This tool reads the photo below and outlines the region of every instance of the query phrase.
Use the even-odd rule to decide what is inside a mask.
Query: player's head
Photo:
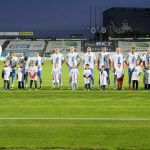
[[[148,52],[150,55],[150,46],[147,50],[147,54]]]
[[[9,55],[10,58],[13,58],[14,54],[14,52],[10,52]]]
[[[85,69],[88,69],[89,68],[89,64],[86,64],[85,67]]]
[[[75,48],[73,47],[71,47],[70,50],[70,52],[73,52],[71,53],[75,52]]]
[[[118,68],[121,68],[121,63],[118,63]]]
[[[55,48],[55,53],[58,54],[59,52],[59,48]]]
[[[31,64],[32,67],[35,66],[35,61],[33,60],[32,59]]]
[[[19,67],[23,68],[21,67],[23,67],[23,63],[19,63]]]
[[[35,56],[38,57],[39,57],[39,52],[35,52]]]
[[[135,65],[138,66],[139,64],[139,60],[137,60],[139,59],[135,60]]]
[[[130,50],[130,51],[133,55],[135,51],[135,47],[132,47]]]
[[[28,59],[28,57],[26,55],[24,58],[24,61],[27,61]]]
[[[103,46],[102,48],[101,46],[101,51],[104,52],[108,51],[107,50],[107,47]]]
[[[101,68],[103,72],[105,70],[105,66],[103,66]]]
[[[91,47],[88,47],[87,49],[87,53],[91,53],[92,50]]]
[[[120,54],[119,53],[121,52],[121,48],[119,47],[116,48],[116,53]]]
[[[4,61],[4,65],[5,67],[8,66],[8,61]]]

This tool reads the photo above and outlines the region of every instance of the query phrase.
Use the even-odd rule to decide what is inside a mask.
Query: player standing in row
[[[110,55],[107,51],[107,48],[106,47],[102,47],[101,49],[102,51],[103,52],[99,53],[98,60],[98,65],[97,63],[98,69],[99,70],[103,67],[101,66],[105,67],[105,71],[106,71],[108,76],[107,79],[108,89],[110,85],[109,71],[110,73],[111,63],[111,59]]]
[[[133,46],[130,50],[130,51],[125,60],[125,62],[128,66],[128,77],[129,77],[128,81],[128,85],[129,85],[128,89],[131,89],[131,85],[132,71],[135,65],[136,60],[140,61],[138,62],[141,63],[140,57],[138,53],[135,52],[135,48]]]
[[[30,65],[30,61],[28,57],[26,56],[20,60],[20,61],[18,62],[23,64],[24,76],[24,82],[25,88],[27,88],[28,82],[28,70]]]
[[[9,91],[10,87],[10,75],[12,70],[11,69],[9,66],[7,61],[4,61],[4,66],[2,70],[2,78],[4,82],[3,90],[7,90],[8,89]]]
[[[144,56],[143,60],[144,72],[144,85],[146,90],[150,90],[150,48],[148,48],[147,52]]]
[[[40,89],[42,89],[42,65],[44,65],[44,61],[43,60],[41,56],[40,58],[39,52],[36,52],[35,54],[35,58],[33,59],[35,63],[35,67],[36,66],[38,71],[37,74],[39,78],[40,82]]]
[[[88,65],[89,63],[89,69],[90,69],[92,73],[90,77],[90,81],[92,84],[92,89],[94,89],[94,68],[96,61],[96,57],[94,53],[92,51],[91,47],[88,47],[87,50],[88,51],[84,54],[83,59],[84,69],[87,63]]]
[[[112,64],[114,76],[114,89],[116,89],[117,76],[116,71],[118,67],[118,64],[122,65],[119,67],[124,68],[124,59],[122,54],[121,53],[121,48],[117,47],[119,48],[116,48],[116,52],[114,56],[112,58]]]
[[[77,84],[78,86],[77,82],[78,84],[78,78],[79,72],[75,63],[74,62],[73,67],[70,71],[69,76],[71,80],[71,88],[72,90],[76,90],[78,88]]]
[[[75,49],[76,48],[72,47],[71,46],[70,51],[67,55],[66,58],[66,63],[69,68],[69,74],[74,65],[76,65],[77,68],[80,64],[81,62],[81,60],[79,55],[76,51],[75,53]],[[69,81],[70,87],[71,89],[71,82],[72,84],[71,77],[69,77]]]
[[[53,63],[53,67],[54,69],[54,65],[57,64],[59,69],[60,69],[61,73],[62,71],[62,65],[64,62],[64,58],[63,53],[62,55],[59,51],[59,48],[55,48],[55,53],[53,54],[52,55],[50,58],[52,65]],[[60,89],[62,88],[62,72],[59,79]]]
[[[10,51],[9,56],[6,57],[4,61],[7,61],[8,65],[11,69],[10,78],[11,76],[12,80],[11,89],[15,88],[14,87],[14,81],[16,73],[16,70],[17,60],[14,56],[14,54],[15,53],[11,52]]]

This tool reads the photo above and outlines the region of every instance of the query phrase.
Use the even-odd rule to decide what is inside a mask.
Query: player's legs
[[[106,68],[105,71],[106,71],[108,75],[107,80],[108,88],[110,85],[110,81],[109,72],[109,68]]]
[[[132,86],[133,90],[135,90],[135,86],[136,82],[134,79],[132,82]]]
[[[87,84],[87,89],[90,90],[90,83]]]
[[[103,89],[105,92],[106,88],[106,85],[103,85]]]
[[[69,89],[72,89],[72,79],[69,75]],[[68,68],[69,70],[69,74],[70,72],[72,68],[73,67],[68,66],[70,67]]]
[[[37,80],[34,80],[35,88],[37,91]]]
[[[92,73],[91,77],[90,78],[90,82],[92,86],[92,90],[94,87],[94,69],[90,68],[90,69]]]
[[[27,88],[28,82],[28,73],[27,71],[24,75],[24,80],[25,84],[24,82],[25,88]]]
[[[7,82],[8,81],[4,80],[4,84],[3,89],[6,90],[7,88]]]
[[[131,89],[131,81],[132,75],[132,71],[129,67],[128,70],[128,85],[129,85],[128,89]],[[134,82],[134,84],[135,84],[135,83]]]
[[[117,76],[117,75],[114,74],[114,89],[116,89]]]
[[[10,81],[8,79],[7,84],[7,89],[10,89]]]
[[[38,70],[38,75],[40,82],[40,88],[42,88],[42,70]]]
[[[34,80],[30,80],[30,89],[32,89],[33,81]]]
[[[14,86],[14,81],[16,72],[13,68],[12,71],[10,75],[12,79],[12,83],[11,87],[13,90]]]
[[[18,89],[21,89],[21,83],[22,82],[18,81]]]
[[[87,90],[87,82],[84,86],[84,89]]]
[[[138,80],[136,80],[136,90],[138,90]]]
[[[60,68],[61,72],[60,77],[59,75],[59,80],[60,90],[62,87],[62,68]]]

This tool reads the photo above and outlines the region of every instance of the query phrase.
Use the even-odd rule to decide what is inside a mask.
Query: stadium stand
[[[20,40],[22,41],[16,40],[18,41],[11,41],[5,49],[6,52],[14,51],[16,55],[21,56],[21,55],[24,56],[33,57],[36,50],[37,52],[38,50],[41,55],[44,53],[45,44],[45,41],[30,41]]]

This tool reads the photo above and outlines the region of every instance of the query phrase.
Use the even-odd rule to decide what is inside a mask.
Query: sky
[[[0,32],[9,31],[25,31],[48,32],[57,32],[59,33],[63,31],[70,32],[79,32],[86,30],[87,26],[89,26],[89,23],[90,7],[92,7],[92,22],[93,26],[95,23],[94,10],[95,6],[97,10],[97,19],[96,17],[97,22],[96,25],[102,25],[102,11],[112,7],[136,7],[149,8],[150,6],[150,0],[0,0]]]

